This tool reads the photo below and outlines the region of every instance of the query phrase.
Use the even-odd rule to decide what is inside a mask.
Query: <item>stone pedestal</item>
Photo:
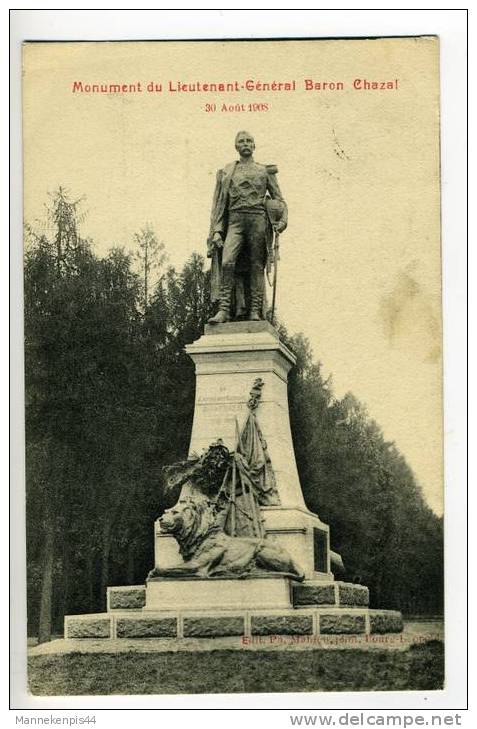
[[[292,604],[291,583],[289,579],[283,576],[270,574],[263,577],[253,577],[241,579],[213,578],[203,579],[151,578],[147,582],[145,611],[173,610],[196,610],[219,611],[261,609],[279,609],[290,608]]]
[[[277,507],[262,507],[261,510],[264,521],[267,538],[275,541],[283,547],[302,568],[306,579],[325,580],[334,580],[330,564],[330,533],[329,526],[325,524],[314,514],[306,509]]]
[[[307,579],[333,579],[330,566],[329,528],[306,508],[296,466],[289,417],[287,383],[288,373],[297,358],[280,342],[277,331],[266,321],[254,322],[238,322],[206,326],[204,335],[186,349],[196,366],[196,391],[194,419],[189,453],[199,453],[220,436],[230,450],[235,450],[237,427],[241,429],[248,413],[247,404],[249,393],[255,379],[259,377],[265,382],[256,415],[266,442],[275,476],[280,506],[261,508],[267,536],[283,546],[304,570]],[[165,552],[159,559],[166,559]]]
[[[238,579],[200,579],[178,580],[160,578],[149,580],[147,586],[108,587],[108,613],[65,616],[65,639],[167,638],[171,639],[237,637],[296,635],[301,636],[386,634],[401,632],[403,627],[402,617],[399,612],[387,610],[370,610],[368,589],[363,586],[338,582],[309,581],[299,584],[281,576]]]
[[[146,585],[108,588],[108,613],[96,615],[70,616],[65,617],[65,638],[210,638],[224,636],[300,635],[309,636],[398,632],[402,631],[402,617],[397,611],[369,610],[369,594],[366,587],[335,580],[330,567],[330,528],[306,508],[298,476],[290,428],[287,389],[287,375],[296,358],[279,340],[277,332],[267,321],[206,326],[204,336],[186,348],[196,367],[196,397],[190,452],[199,454],[220,437],[231,451],[237,446],[237,430],[241,430],[248,414],[247,402],[255,379],[261,378],[264,384],[256,414],[274,471],[280,505],[260,507],[267,539],[281,545],[304,571],[305,581],[300,583],[276,572],[238,578],[148,578]],[[159,521],[155,525],[155,566],[164,569],[176,566],[183,561],[176,540],[171,536],[161,533]]]
[[[256,415],[266,443],[275,476],[280,505],[261,508],[267,537],[284,547],[304,570],[306,579],[331,580],[329,527],[306,508],[297,471],[289,419],[287,383],[288,373],[296,358],[279,340],[277,331],[266,321],[254,322],[240,322],[206,326],[204,335],[185,349],[196,365],[196,389],[194,419],[189,453],[199,453],[220,437],[231,451],[235,449],[238,429],[242,428],[248,413],[247,403],[252,386],[257,376],[263,380],[264,385]],[[176,540],[161,534],[159,523],[155,525],[155,566],[165,569],[181,562]]]
[[[287,385],[288,372],[297,359],[279,340],[276,330],[266,321],[254,322],[239,322],[206,326],[205,335],[185,349],[195,363],[196,375],[196,391],[194,417],[190,448],[190,453],[199,453],[220,437],[230,450],[235,450],[237,425],[241,429],[248,414],[247,403],[254,380],[259,377],[265,382],[257,414],[257,419],[266,441],[275,475],[281,506],[288,509],[306,510],[296,466],[289,419]]]

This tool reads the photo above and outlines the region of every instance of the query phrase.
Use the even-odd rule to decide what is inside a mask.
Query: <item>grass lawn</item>
[[[413,645],[406,651],[381,650],[365,651],[351,648],[337,651],[320,649],[300,652],[282,651],[254,651],[214,650],[203,652],[107,653],[72,653],[31,656],[28,662],[30,692],[35,695],[72,695],[226,693],[387,690],[429,690],[442,689],[444,681],[444,647],[442,641],[434,640],[423,644]]]

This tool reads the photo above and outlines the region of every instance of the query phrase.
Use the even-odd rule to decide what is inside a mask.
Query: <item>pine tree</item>
[[[164,243],[159,241],[154,231],[151,226],[148,224],[133,236],[138,249],[135,254],[140,266],[143,283],[143,311],[146,312],[149,304],[150,292],[152,286],[151,277],[153,273],[158,271],[163,265],[167,258]]]
[[[62,187],[53,195],[49,217],[51,234],[39,234],[27,227],[28,244],[25,259],[25,330],[28,595],[29,629],[47,641],[55,629],[61,630],[63,615],[69,612],[96,612],[104,608],[106,586],[142,582],[153,563],[153,520],[168,505],[162,486],[162,467],[187,456],[196,393],[194,367],[183,347],[200,336],[211,311],[208,274],[202,257],[194,253],[180,270],[169,267],[154,285],[149,276],[152,270],[151,245],[144,240],[141,274],[135,273],[133,256],[114,248],[103,258],[94,254],[92,244],[80,237],[81,206]],[[352,393],[340,399],[334,396],[331,378],[325,378],[304,335],[290,336],[282,324],[279,335],[298,357],[289,377],[289,406],[297,466],[307,506],[331,526],[332,547],[342,554],[350,579],[369,585],[374,606],[400,608],[406,613],[442,611],[443,524],[426,505],[414,475],[395,445],[386,441],[380,429]]]

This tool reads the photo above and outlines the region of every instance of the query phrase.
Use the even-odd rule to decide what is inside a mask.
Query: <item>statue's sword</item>
[[[274,262],[273,285],[272,303],[271,314],[271,321],[274,325],[274,318],[276,298],[277,280],[278,265],[279,255],[279,233],[275,231],[274,248]]]
[[[274,263],[272,302],[271,317],[272,325],[274,322],[276,297],[277,277],[279,254],[279,233],[274,229],[273,263]],[[270,223],[272,227],[281,220],[284,209],[284,204],[281,200],[275,199],[267,198],[265,203]],[[267,279],[268,277],[268,268],[267,270]]]

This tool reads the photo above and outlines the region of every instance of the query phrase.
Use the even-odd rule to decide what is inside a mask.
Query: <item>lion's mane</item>
[[[194,555],[201,545],[211,534],[215,534],[221,532],[221,528],[216,521],[216,516],[212,505],[206,500],[200,501],[188,500],[183,506],[179,521],[178,528],[172,532],[179,545],[179,550],[184,560],[188,560]]]

